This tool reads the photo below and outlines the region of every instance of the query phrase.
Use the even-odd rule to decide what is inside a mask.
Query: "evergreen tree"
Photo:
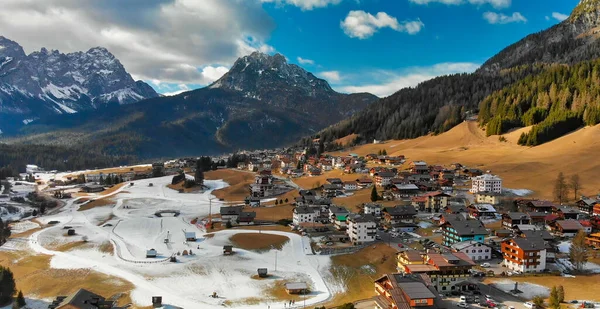
[[[564,287],[561,285],[560,284],[557,288],[557,295],[559,303],[564,303],[565,299],[565,294]]]
[[[376,186],[373,186],[372,189],[371,193],[371,197],[370,198],[372,202],[376,202],[379,198],[377,191]]]
[[[5,306],[9,304],[13,301],[13,297],[16,292],[16,287],[12,271],[8,268],[0,265],[0,306]]]
[[[559,300],[558,291],[556,286],[553,286],[551,290],[550,296],[549,299],[549,304],[550,308],[554,309],[558,309],[560,308],[560,304]]]
[[[24,297],[22,291],[19,291],[15,302],[18,306],[20,308],[25,306],[26,304],[25,298]]]
[[[203,160],[201,159],[197,161],[195,175],[195,180],[196,184],[201,185],[205,184],[204,183],[204,171]]]

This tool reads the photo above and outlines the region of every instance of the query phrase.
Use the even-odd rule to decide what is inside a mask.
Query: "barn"
[[[291,282],[285,284],[285,288],[287,293],[290,294],[306,294],[308,291],[308,285],[304,282]]]

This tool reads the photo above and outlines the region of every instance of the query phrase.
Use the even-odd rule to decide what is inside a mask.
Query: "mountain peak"
[[[572,12],[568,20],[572,24],[580,22],[586,25],[596,25],[600,24],[600,0],[581,0],[579,4],[575,8]]]

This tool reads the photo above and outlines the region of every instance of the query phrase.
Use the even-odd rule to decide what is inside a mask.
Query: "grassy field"
[[[280,250],[283,248],[284,244],[288,242],[289,238],[285,236],[278,235],[265,233],[240,233],[233,235],[230,239],[235,247],[247,250],[259,250],[257,251],[269,250],[273,248]]]
[[[358,212],[360,209],[360,205],[371,202],[371,188],[355,191],[353,195],[348,197],[337,197],[332,200],[335,205],[342,206],[353,212]],[[392,207],[403,203],[400,201],[383,201],[381,200],[376,202],[381,204],[385,207]],[[381,195],[381,191],[379,191],[379,195]]]
[[[229,186],[225,188],[213,191],[212,194],[218,198],[227,201],[243,201],[249,194],[249,186],[254,180],[254,173],[247,172],[230,169],[225,169],[223,170],[217,170],[204,173],[205,179],[210,180],[219,180],[221,179],[229,184]]]
[[[309,189],[320,186],[327,183],[325,179],[332,178],[339,178],[343,181],[353,181],[365,176],[361,174],[347,174],[340,170],[331,170],[333,171],[324,172],[322,175],[310,177],[311,176],[305,176],[293,179],[294,183],[295,183],[304,189]]]
[[[93,200],[90,202],[82,206],[77,210],[79,211],[83,211],[91,209],[98,207],[108,206],[111,205],[115,205],[116,203],[115,201],[108,197],[104,197],[106,198],[101,198]],[[78,201],[80,201],[84,202],[88,200],[87,198],[83,198]]]
[[[277,206],[269,207],[259,207],[253,208],[248,206],[243,208],[246,211],[252,211],[256,212],[256,220],[272,221],[275,222],[282,219],[292,219],[293,212],[294,206],[288,204],[288,205]]]
[[[87,289],[102,296],[109,297],[123,292],[123,296],[119,300],[119,304],[122,305],[131,302],[128,294],[133,288],[132,284],[118,278],[109,276],[87,269],[72,270],[56,269],[51,269],[49,266],[51,256],[41,255],[32,256],[23,251],[15,252],[0,251],[0,265],[10,268],[13,273],[16,280],[17,289],[22,290],[26,297],[29,296],[37,298],[53,298],[59,295],[68,295],[80,288]]]
[[[600,125],[583,128],[555,140],[536,147],[525,147],[515,144],[519,136],[530,128],[522,128],[503,135],[508,141],[500,142],[498,136],[487,137],[475,122],[464,122],[449,131],[436,136],[426,136],[408,140],[393,140],[380,144],[369,144],[333,153],[333,155],[345,155],[352,153],[364,155],[385,149],[389,155],[406,155],[407,164],[414,160],[423,160],[430,164],[448,165],[457,162],[475,168],[489,170],[503,178],[505,187],[517,189],[526,188],[534,191],[534,197],[552,198],[552,187],[558,173],[563,170],[567,177],[573,174],[579,174],[584,194],[596,194],[600,184],[600,178],[596,175],[600,165],[596,159],[600,150]]]
[[[558,276],[523,277],[517,278],[511,278],[509,279],[518,282],[525,282],[539,285],[547,287],[551,289],[554,286],[562,285],[564,287],[566,300],[587,300],[600,301],[600,295],[596,289],[592,288],[600,285],[600,275],[595,275],[583,276],[579,275],[575,278],[570,278]],[[504,279],[486,279],[486,283],[491,283]]]
[[[373,281],[383,275],[396,272],[396,250],[384,244],[378,244],[363,249],[355,254],[338,255],[332,257],[332,262],[331,271],[335,282],[345,287],[345,292],[340,294],[334,295],[332,300],[325,307],[337,306],[346,303],[369,298],[375,295]]]

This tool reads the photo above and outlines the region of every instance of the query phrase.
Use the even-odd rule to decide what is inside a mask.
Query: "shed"
[[[157,256],[157,251],[154,249],[149,249],[148,251],[147,249],[146,257],[149,258],[156,258]]]
[[[72,236],[76,234],[75,229],[68,229],[67,234],[68,236]]]
[[[233,254],[233,246],[229,245],[225,245],[224,247],[223,245],[223,254],[225,255],[229,255]]]
[[[285,288],[287,293],[290,294],[306,294],[308,291],[308,285],[304,282],[291,282],[285,284]]]
[[[268,277],[268,272],[267,268],[258,268],[258,275],[260,278],[264,278]]]
[[[184,232],[186,241],[196,241],[196,236],[195,232]]]
[[[153,296],[152,299],[152,304],[154,308],[158,308],[162,307],[162,296]]]

